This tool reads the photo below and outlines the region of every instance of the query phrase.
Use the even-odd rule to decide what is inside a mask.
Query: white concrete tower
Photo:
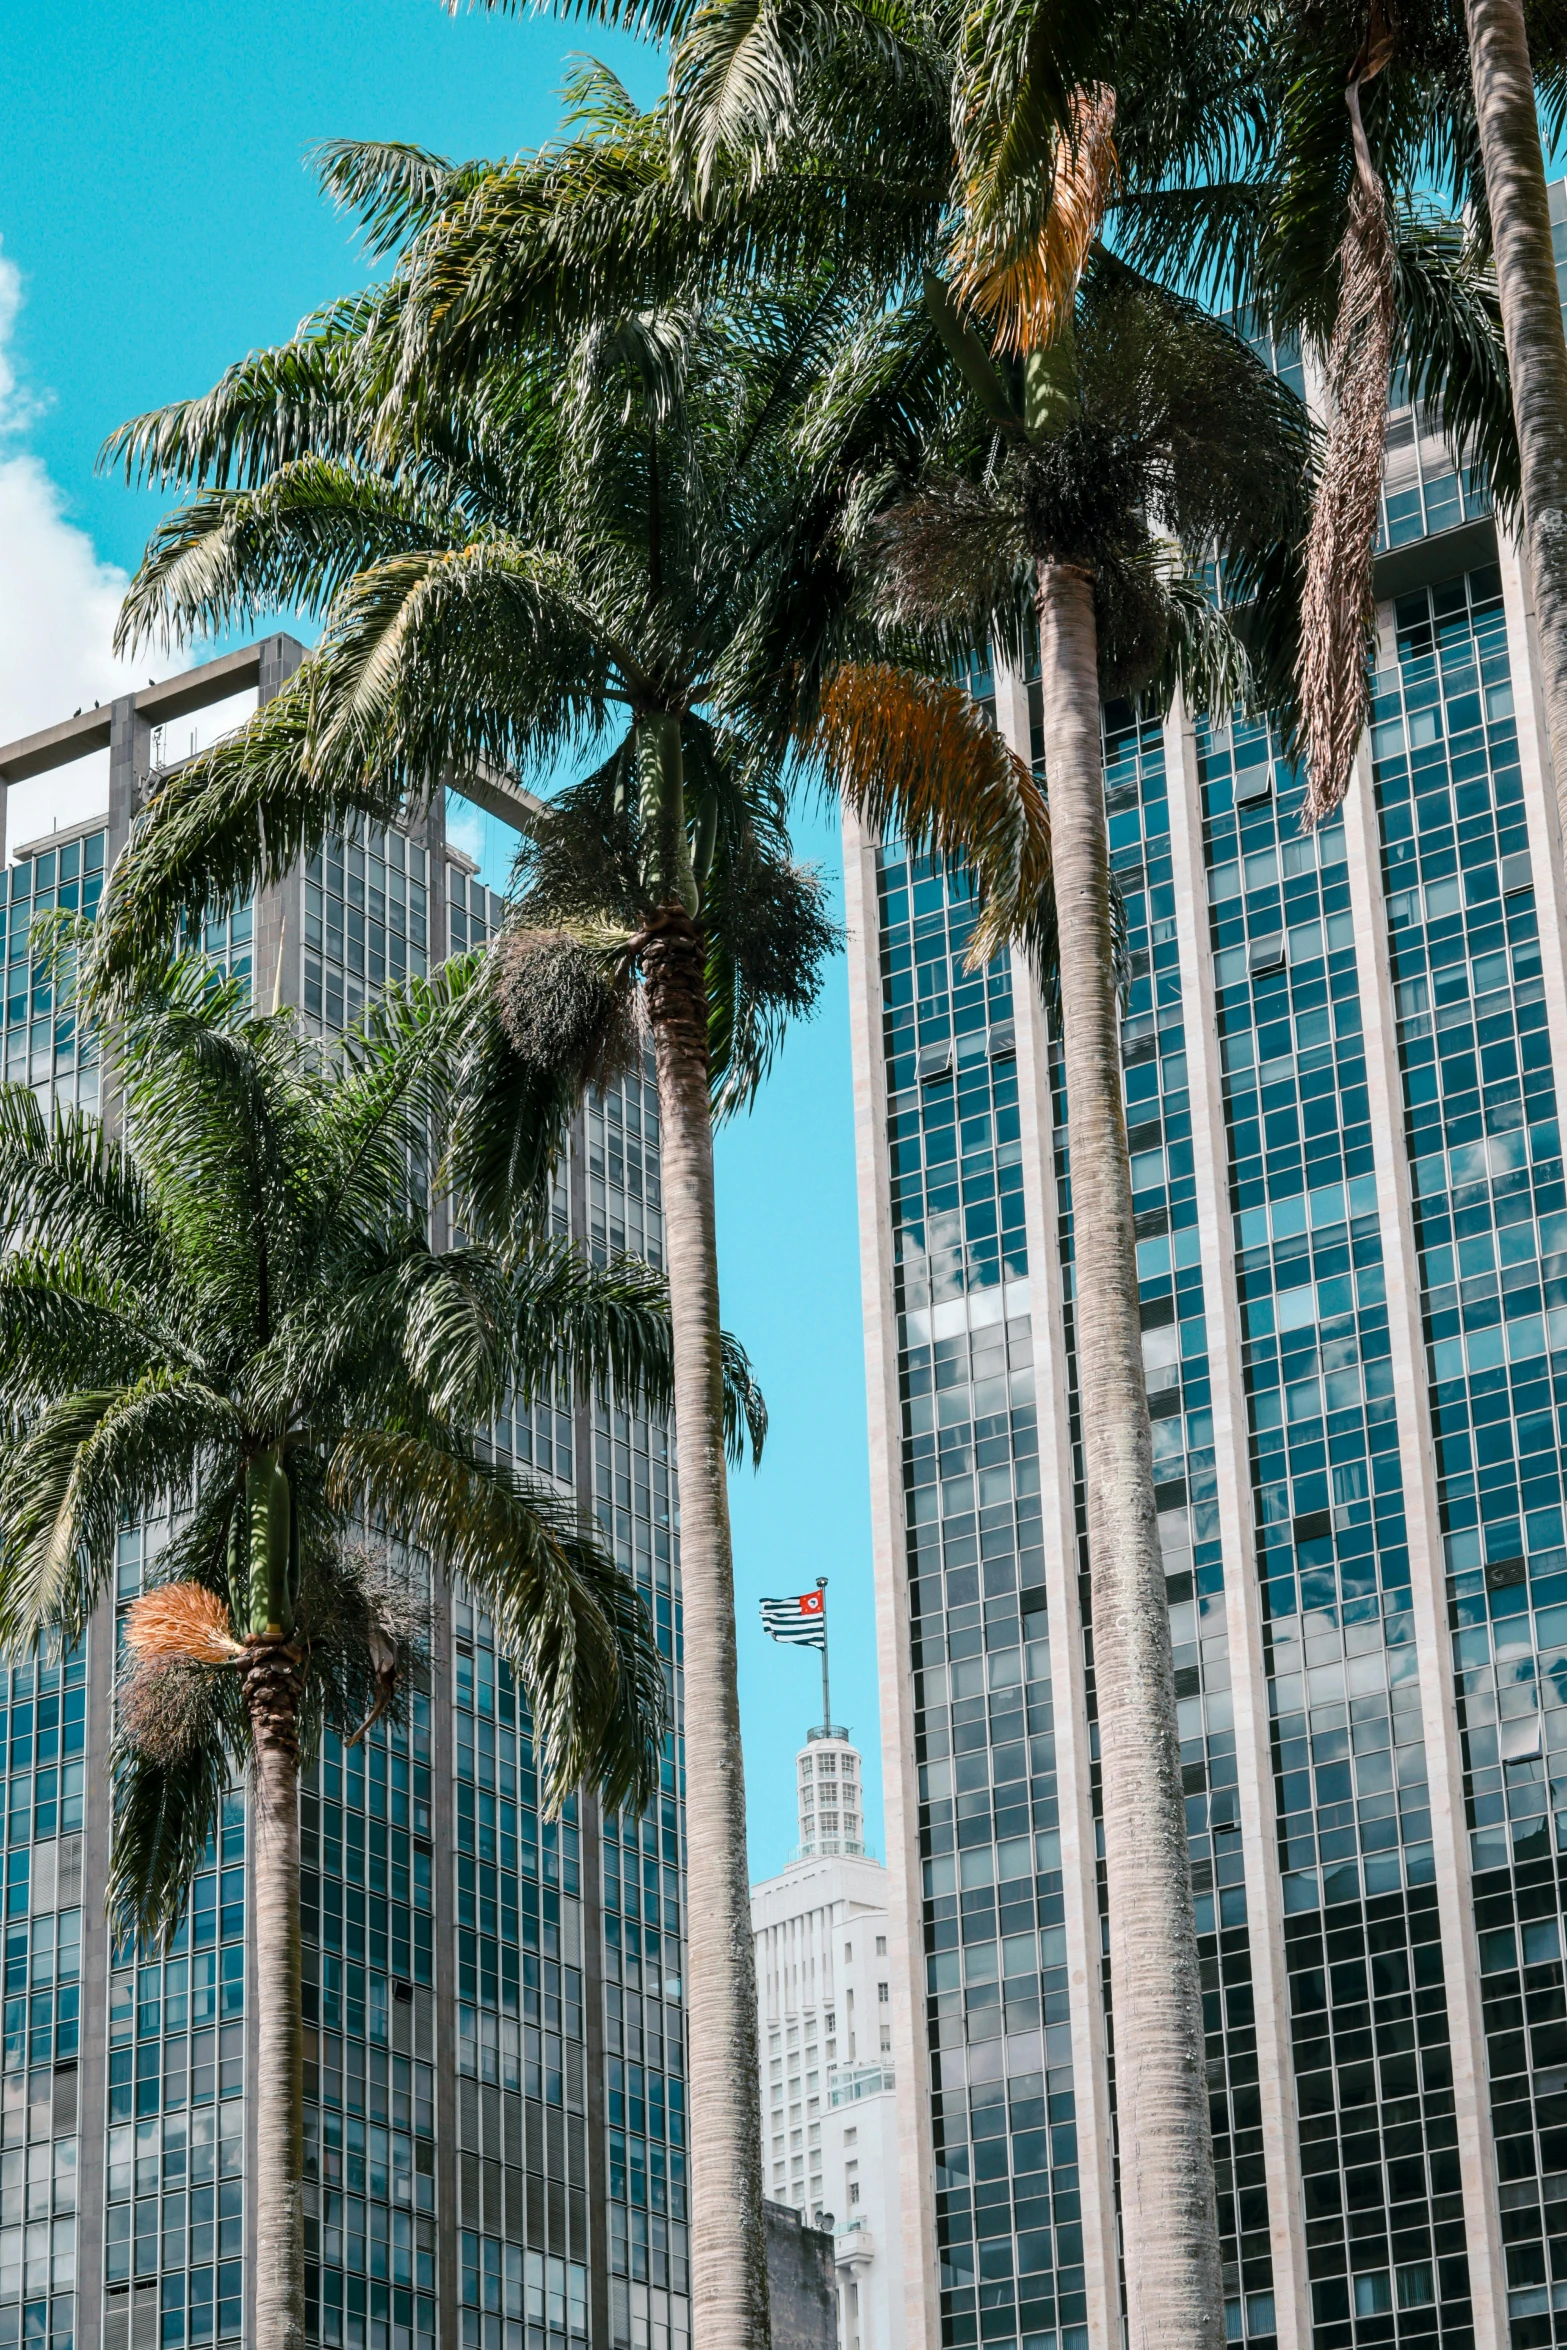
[[[835,1856],[859,1857],[864,1855],[861,1757],[840,1726],[830,1724],[810,1729],[806,1744],[797,1757],[799,1829],[799,1858]]]
[[[800,1840],[796,1855],[782,1873],[752,1888],[768,2196],[836,2233],[840,2350],[903,2350],[904,2334],[885,1869],[866,1853],[860,1756],[842,1727],[813,1728],[796,1762]]]

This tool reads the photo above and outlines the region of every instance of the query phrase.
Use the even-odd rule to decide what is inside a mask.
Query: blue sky
[[[451,156],[512,153],[551,135],[566,58],[591,46],[646,100],[660,77],[653,57],[579,23],[447,13],[430,0],[57,0],[49,9],[10,9],[6,22],[7,138],[0,145],[0,742],[114,689],[106,638],[120,590],[160,507],[93,473],[102,438],[129,414],[205,389],[232,358],[287,335],[304,312],[364,278],[348,225],[317,196],[303,162],[315,142],[337,136],[408,139]],[[792,1757],[821,1699],[814,1653],[776,1649],[761,1633],[755,1601],[829,1578],[834,1630],[834,1710],[866,1747],[874,1834],[879,1837],[880,1789],[846,995],[840,958],[815,1021],[795,1033],[759,1109],[718,1143],[725,1319],[752,1350],[771,1405],[773,1431],[763,1469],[734,1482],[741,1663],[755,1875],[781,1867],[795,1836]],[[801,849],[838,879],[835,828],[816,810],[801,811]],[[176,658],[155,654],[137,667],[166,675]]]

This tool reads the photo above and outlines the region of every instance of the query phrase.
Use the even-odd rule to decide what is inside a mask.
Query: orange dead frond
[[[830,678],[805,754],[831,779],[847,807],[876,831],[902,839],[913,852],[965,864],[978,883],[982,911],[968,957],[975,968],[1033,919],[1051,887],[1050,828],[1044,796],[1029,770],[963,688],[883,664],[844,664]]]
[[[1119,183],[1119,163],[1114,137],[1115,93],[1105,86],[1074,92],[1071,131],[1058,139],[1054,159],[1042,187],[1012,188],[993,173],[975,173],[966,188],[964,213],[951,250],[954,290],[961,303],[994,323],[997,349],[1016,355],[1047,347],[1071,315],[1087,258]]]
[[[130,1610],[125,1638],[139,1656],[220,1665],[235,1661],[246,1652],[233,1637],[226,1608],[217,1596],[195,1582],[179,1582],[156,1588],[139,1599]]]

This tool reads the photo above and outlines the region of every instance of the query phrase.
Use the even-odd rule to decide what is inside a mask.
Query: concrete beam
[[[264,661],[278,666],[280,648],[290,649],[296,658],[285,666],[296,666],[305,649],[281,632],[129,695],[137,719],[150,728],[199,710],[261,683]],[[64,766],[83,756],[110,746],[113,704],[108,703],[0,747],[0,783],[17,783]]]
[[[535,817],[542,804],[533,794],[519,788],[509,779],[497,773],[487,772],[468,775],[451,786],[459,795],[519,833],[530,831]]]

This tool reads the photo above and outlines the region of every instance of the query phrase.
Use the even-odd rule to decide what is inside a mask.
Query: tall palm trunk
[[[1547,715],[1559,806],[1567,812],[1567,348],[1555,271],[1544,164],[1521,0],[1467,0],[1470,59],[1516,425],[1520,445],[1531,586],[1541,651]]]
[[[294,1663],[280,1643],[257,1641],[245,1677],[245,1695],[254,1741],[252,1784],[254,1914],[252,1924],[256,1994],[255,2043],[258,2092],[256,2213],[255,2350],[303,2350],[305,2317],[302,2195],[303,2139],[303,2084],[301,2010],[298,1687]]]
[[[651,926],[642,959],[656,1058],[661,1127],[661,1183],[671,1316],[680,1507],[680,1563],[684,1632],[684,1728],[686,1769],[692,2326],[695,2350],[768,2350],[770,2335],[762,2172],[756,1995],[746,1853],[745,1804],[737,1683],[732,1554],[727,1495],[705,985],[700,937],[684,904],[667,903]]]
[[[1154,1503],[1151,1436],[1145,1386],[1113,949],[1092,580],[1080,568],[1042,561],[1038,568],[1044,731],[1059,927],[1075,1264],[1076,1344],[1093,1590],[1093,1645],[1103,1783],[1124,2256],[1130,2350],[1216,2350],[1223,2337],[1221,2277],[1197,1952],[1180,1769],[1166,1591]]]

